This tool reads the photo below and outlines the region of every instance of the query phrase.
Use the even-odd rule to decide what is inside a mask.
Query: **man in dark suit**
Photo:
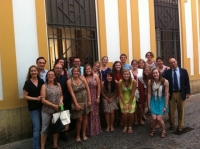
[[[169,84],[169,118],[170,130],[174,130],[175,128],[175,117],[174,117],[176,109],[177,107],[178,113],[178,122],[177,131],[182,131],[182,130],[184,123],[184,107],[185,99],[188,99],[190,95],[190,86],[189,77],[186,69],[181,68],[177,66],[177,60],[173,58],[171,58],[170,57],[169,62],[171,69],[167,70],[164,77],[168,80]]]

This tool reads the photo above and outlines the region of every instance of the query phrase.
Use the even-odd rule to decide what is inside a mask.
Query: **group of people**
[[[80,66],[81,62],[79,57],[74,57],[73,62],[73,67],[67,71],[65,67],[65,59],[57,59],[53,69],[48,71],[44,69],[46,61],[43,57],[39,57],[36,61],[36,66],[34,65],[30,66],[24,86],[23,90],[24,98],[27,100],[33,126],[33,148],[36,149],[40,148],[44,149],[48,131],[48,127],[51,122],[52,114],[59,110],[59,106],[64,104],[64,110],[71,110],[71,118],[76,120],[76,142],[84,141],[88,140],[87,136],[94,136],[102,132],[100,117],[101,113],[104,113],[106,124],[106,132],[113,132],[115,124],[123,125],[122,133],[132,133],[133,129],[132,128],[133,125],[145,125],[145,114],[146,102],[147,104],[148,114],[152,115],[150,136],[154,136],[157,124],[161,129],[161,138],[165,138],[166,135],[165,126],[162,116],[169,111],[169,117],[170,131],[175,129],[175,116],[176,107],[178,110],[178,123],[177,130],[181,132],[184,124],[184,103],[185,99],[189,98],[190,92],[190,88],[189,77],[186,69],[178,67],[176,59],[170,57],[169,62],[170,68],[164,65],[162,57],[158,57],[153,61],[154,56],[152,52],[147,52],[145,56],[147,60],[132,60],[131,65],[126,63],[127,57],[124,53],[120,55],[120,61],[114,61],[112,68],[107,67],[108,60],[107,56],[102,57],[101,62],[96,61],[93,65],[87,64],[84,67]],[[58,134],[53,134],[53,141],[52,148],[59,149],[57,144]],[[62,138],[67,139],[66,132],[61,132],[60,135]]]

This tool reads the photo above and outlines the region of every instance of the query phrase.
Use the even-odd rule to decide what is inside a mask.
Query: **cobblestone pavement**
[[[168,126],[169,128],[168,120],[167,122],[168,115],[164,115],[164,120],[165,120],[167,136],[163,139],[160,138],[160,133],[162,132],[158,128],[153,138],[149,136],[150,128],[150,116],[147,116],[148,120],[145,126],[133,126],[133,134],[127,134],[122,133],[122,127],[116,127],[114,132],[105,132],[105,127],[102,128],[103,132],[97,136],[89,138],[86,142],[83,141],[79,143],[75,143],[75,132],[73,131],[69,132],[69,141],[66,143],[59,140],[58,143],[61,149],[200,149],[200,115],[199,117],[200,110],[200,94],[191,96],[186,102],[185,105],[185,125],[184,132],[180,134],[175,131],[169,131]],[[24,140],[0,146],[0,149],[31,149],[32,139]],[[51,143],[47,141],[46,148],[51,149]],[[177,115],[176,118],[177,121]]]

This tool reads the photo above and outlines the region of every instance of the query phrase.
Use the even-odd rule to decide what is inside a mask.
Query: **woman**
[[[139,59],[138,62],[138,68],[143,69],[145,66],[145,61],[143,59]]]
[[[106,132],[110,132],[109,131],[113,132],[114,130],[114,125],[113,127],[114,119],[114,110],[118,109],[116,102],[116,97],[118,96],[117,87],[117,83],[114,79],[114,76],[112,72],[108,72],[105,77],[106,77],[105,81],[102,82],[102,92],[104,108],[105,117],[107,126],[106,128]]]
[[[54,66],[57,64],[61,64],[62,66],[62,75],[64,75],[68,77],[68,72],[65,65],[65,59],[64,58],[60,58],[55,61],[55,65]]]
[[[150,80],[151,76],[151,71],[149,66],[145,66],[143,70],[143,80],[146,86],[147,88],[148,86],[148,81]],[[147,99],[148,91],[148,89],[145,90],[145,95],[146,99]],[[147,115],[148,113],[150,115],[151,114],[150,111],[149,106],[146,107],[148,107]],[[148,100],[145,101],[147,101],[147,106],[148,105]],[[145,107],[144,108],[145,110]]]
[[[154,54],[151,52],[147,52],[145,56],[147,58],[146,65],[149,66],[151,70],[154,68],[156,68],[156,62],[152,59],[154,58]]]
[[[107,71],[108,72],[112,70],[108,67],[107,68],[108,58],[107,56],[103,56],[102,59],[101,72],[101,81],[104,81],[106,78]]]
[[[117,81],[118,82],[121,78],[122,68],[123,70],[122,65],[120,61],[115,61],[113,65],[112,70],[114,77],[115,81]],[[115,111],[115,125],[120,124],[118,125],[122,125],[121,114],[120,110],[118,109],[116,110]],[[117,104],[119,107],[118,101],[118,97],[117,100]]]
[[[100,67],[100,63],[101,62],[97,61],[93,64],[93,74],[98,76],[101,81],[101,76]]]
[[[84,76],[80,76],[80,68],[75,66],[72,69],[72,78],[67,81],[67,86],[72,98],[72,103],[73,101],[72,108],[72,112],[71,117],[74,119],[76,119],[76,142],[80,142],[81,141],[80,136],[80,132],[82,129],[82,137],[83,141],[85,141],[89,138],[86,137],[86,130],[88,118],[88,114],[91,110],[91,101],[90,90],[86,80]]]
[[[138,89],[139,93],[139,99],[137,99],[137,106],[135,114],[135,120],[134,125],[138,126],[138,119],[140,124],[140,125],[144,126],[145,124],[143,120],[142,121],[144,114],[144,109],[146,100],[145,93],[145,89],[146,87],[144,82],[142,78],[143,69],[138,69],[138,61],[136,60],[132,60],[131,64],[132,68],[132,70],[130,70],[131,75],[131,79],[132,78],[136,80],[136,88]]]
[[[161,133],[160,137],[163,138],[167,137],[166,136],[165,125],[163,120],[162,117],[167,111],[168,109],[169,88],[169,84],[167,80],[163,78],[158,68],[154,68],[152,71],[151,80],[148,81],[148,99],[149,107],[151,111],[152,119],[152,129],[149,135],[152,137],[154,136],[155,132],[156,122],[158,122],[161,128]]]
[[[122,114],[123,123],[124,127],[122,131],[124,133],[129,132],[127,133],[132,133],[132,126],[134,117],[134,113],[136,108],[136,98],[134,97],[135,95],[136,85],[136,81],[133,79],[131,79],[130,71],[128,69],[124,69],[122,72],[122,79],[119,81],[118,86],[120,101],[120,106]],[[128,125],[128,130],[127,128]]]
[[[42,101],[43,105],[41,114],[42,116],[42,121],[41,140],[41,149],[43,149],[45,148],[45,144],[48,131],[48,127],[52,120],[52,114],[59,110],[59,105],[63,104],[63,98],[62,91],[61,87],[59,83],[57,83],[56,78],[55,72],[53,70],[49,70],[46,75],[46,83],[42,85],[41,93],[42,97]],[[53,141],[52,148],[55,149],[59,149],[58,144],[57,146],[58,133],[54,134],[53,135]]]
[[[84,68],[84,75],[88,84],[90,91],[91,100],[92,104],[92,108],[93,110],[89,113],[88,117],[87,134],[88,135],[91,137],[92,136],[94,136],[102,132],[101,129],[100,119],[99,112],[100,93],[101,85],[100,86],[100,81],[98,76],[93,74],[92,68],[91,65],[87,64],[86,64]]]
[[[157,57],[156,60],[157,67],[160,72],[161,72],[162,76],[164,76],[166,71],[169,69],[170,69],[170,68],[164,65],[163,62],[163,58],[159,57]]]
[[[41,120],[40,116],[41,114],[41,109],[42,105],[41,101],[42,97],[40,94],[40,92],[41,88],[44,83],[44,82],[39,76],[39,72],[36,66],[33,65],[29,67],[27,76],[26,81],[23,88],[23,96],[25,100],[27,100],[29,112],[30,112],[32,122],[33,130],[33,143],[32,148],[35,149],[39,149],[40,147],[40,138]]]

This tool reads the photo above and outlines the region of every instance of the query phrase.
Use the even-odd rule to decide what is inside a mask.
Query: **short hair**
[[[122,54],[121,53],[120,58],[123,56],[125,56],[127,59],[127,55],[126,54]]]
[[[153,53],[149,51],[149,53],[148,51],[145,55],[146,58],[148,53],[149,54],[152,56],[153,59],[154,55]]]
[[[75,59],[80,59],[80,57],[73,57],[73,63]]]
[[[41,59],[43,59],[45,62],[46,64],[46,59],[43,57],[39,57],[36,59],[36,63]]]

